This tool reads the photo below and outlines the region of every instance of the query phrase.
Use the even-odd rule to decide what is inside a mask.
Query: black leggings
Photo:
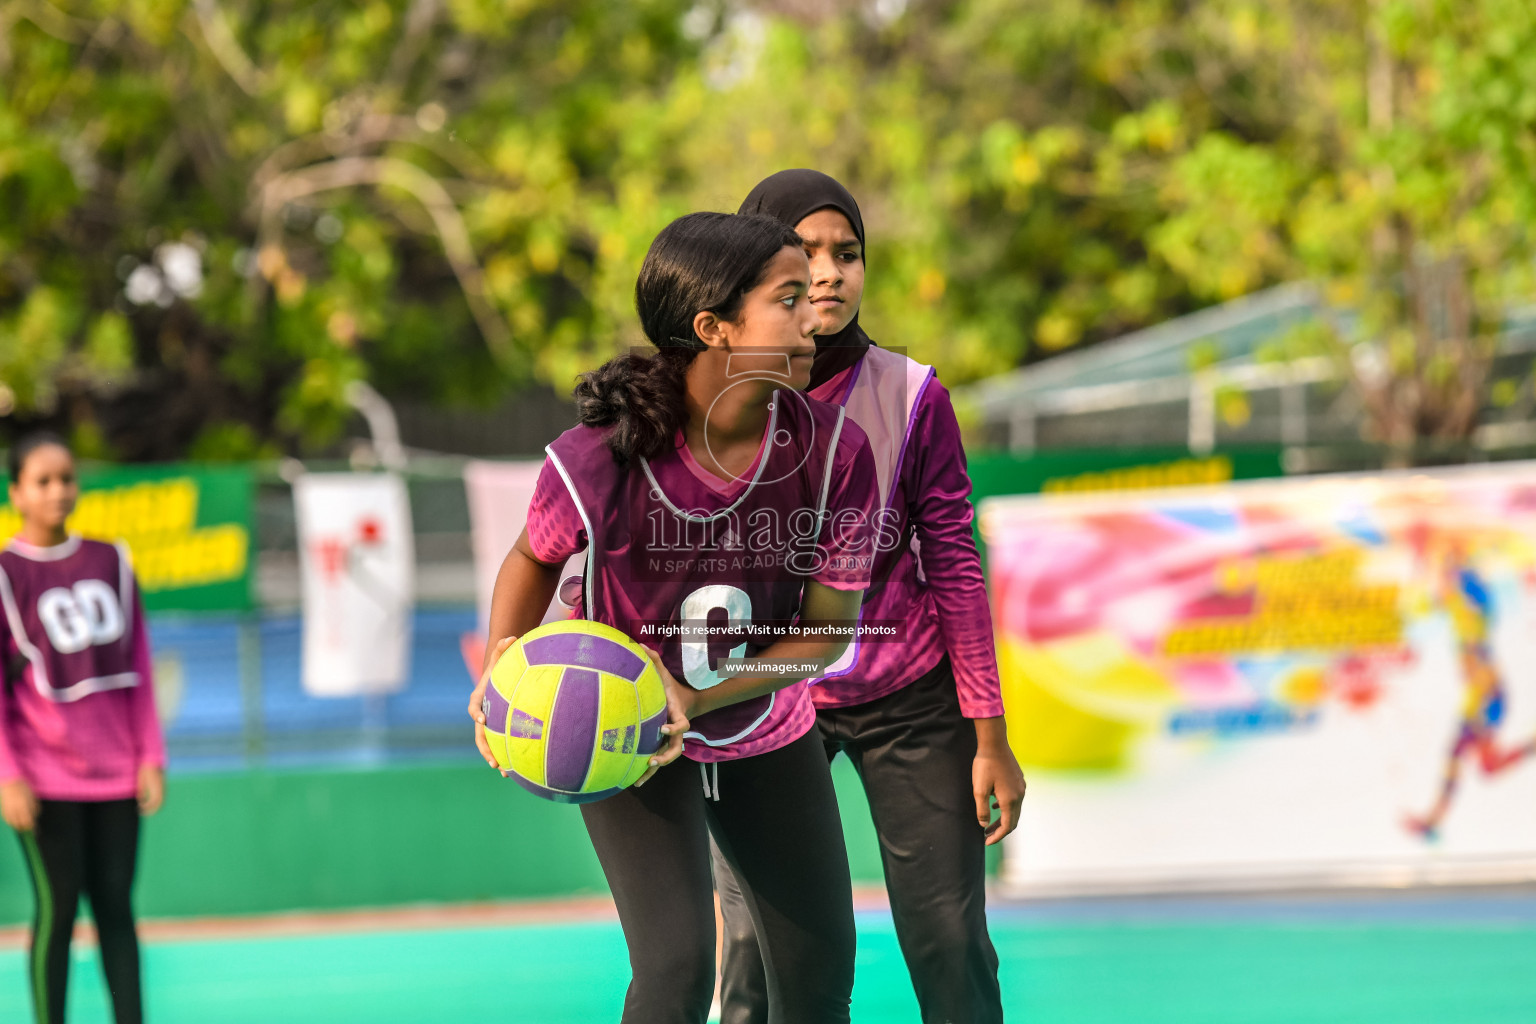
[[[682,758],[661,770],[645,785],[582,807],[583,818],[613,894],[627,942],[632,972],[622,1018],[625,1024],[705,1024],[715,984],[715,917],[710,857],[711,834],[740,881],[745,907],[762,942],[766,993],[772,1024],[845,1024],[849,1019],[854,970],[855,932],[848,864],[830,771],[815,730],[780,750],[705,767]],[[706,776],[714,796],[706,798],[702,776]]]
[[[863,705],[820,711],[817,718],[828,761],[841,751],[849,757],[862,780],[879,838],[884,873],[897,935],[925,1024],[1000,1024],[1002,1017],[997,958],[986,923],[984,835],[976,820],[971,774],[977,747],[974,723],[962,716],[948,658],[907,687]],[[716,866],[726,938],[722,965],[722,1024],[758,1024],[769,1019],[763,962],[753,921],[745,912],[728,866]]]
[[[19,834],[37,898],[28,971],[38,1024],[63,1024],[73,928],[81,891],[88,896],[97,929],[103,966],[117,1024],[138,1024],[142,1021],[139,952],[130,894],[135,873],[140,817],[135,799],[114,801],[88,802],[42,800],[34,832]]]

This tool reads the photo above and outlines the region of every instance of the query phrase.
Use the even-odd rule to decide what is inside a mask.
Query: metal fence
[[[1261,358],[1266,346],[1274,347],[1294,328],[1331,315],[1309,284],[1281,286],[957,390],[957,398],[974,412],[973,438],[983,447],[1023,452],[1049,449],[1184,446],[1201,455],[1222,446],[1280,444],[1297,450],[1360,446],[1365,410],[1332,359],[1320,356],[1290,360]],[[1476,458],[1499,458],[1529,454],[1536,445],[1536,390],[1529,381],[1536,358],[1536,308],[1512,310],[1489,371],[1510,390],[1502,402],[1487,402],[1467,451]],[[1240,416],[1222,415],[1222,395],[1243,399],[1225,407],[1241,409]],[[1308,470],[1327,463],[1328,452],[1309,452]]]

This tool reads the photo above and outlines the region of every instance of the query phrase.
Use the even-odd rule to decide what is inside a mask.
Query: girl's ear
[[[726,322],[722,320],[713,312],[701,311],[694,317],[693,328],[696,335],[707,346],[714,349],[729,349],[729,340]]]

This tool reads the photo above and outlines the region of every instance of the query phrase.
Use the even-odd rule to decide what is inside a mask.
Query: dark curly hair
[[[624,464],[635,458],[652,458],[664,452],[687,419],[684,379],[687,369],[704,344],[694,333],[693,322],[699,312],[708,311],[729,322],[739,315],[745,294],[760,284],[772,259],[785,247],[801,248],[800,236],[779,221],[768,216],[696,212],[677,219],[660,232],[649,249],[636,282],[636,307],[645,335],[658,350],[653,356],[633,352],[614,358],[595,371],[583,375],[574,392],[580,423],[599,427],[612,426],[606,441],[617,462]]]

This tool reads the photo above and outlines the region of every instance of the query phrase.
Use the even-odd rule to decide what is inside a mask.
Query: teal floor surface
[[[1008,1018],[1019,1024],[1530,1024],[1536,1021],[1536,896],[1471,900],[1129,901],[1002,907],[991,915]],[[615,1021],[627,978],[624,944],[616,922],[597,921],[554,925],[361,933],[149,944],[144,948],[148,1019],[154,1024],[396,1024],[455,1021],[575,1024]],[[888,915],[860,914],[858,972],[853,1011],[855,1024],[893,1024],[919,1020]],[[110,1021],[93,948],[78,951],[71,983],[70,1020],[76,1024]],[[0,952],[0,1021],[29,1021],[22,951]]]

